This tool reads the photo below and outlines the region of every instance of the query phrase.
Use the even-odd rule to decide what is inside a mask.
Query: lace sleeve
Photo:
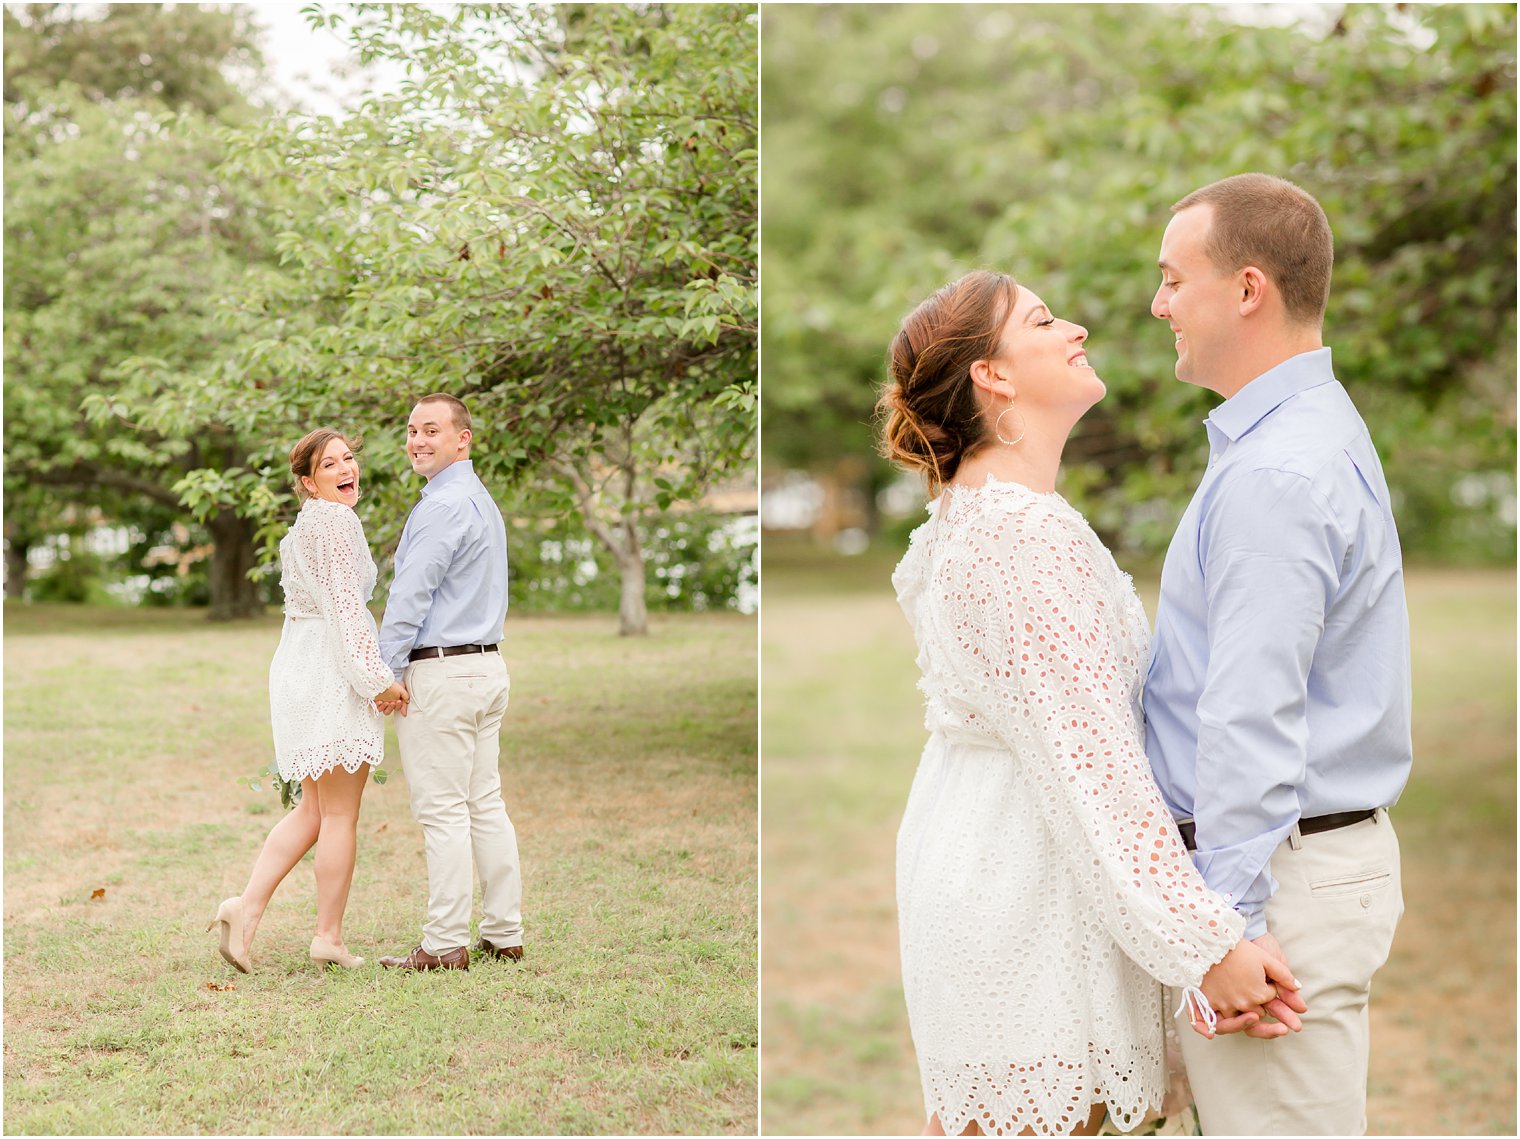
[[[365,606],[364,586],[371,561],[360,521],[350,508],[339,506],[334,509],[323,509],[311,515],[308,545],[316,599],[324,619],[338,632],[341,644],[337,660],[344,677],[360,696],[370,700],[395,682],[394,675],[381,659],[374,619]]]
[[[1238,941],[1245,921],[1205,885],[1190,859],[1150,772],[1132,702],[1139,651],[1119,635],[1123,599],[1106,591],[1090,538],[1071,523],[1042,506],[978,516],[947,555],[938,591],[949,617],[952,664],[970,721],[1008,747],[1026,768],[1037,790],[1047,827],[1102,923],[1133,960],[1164,984],[1192,985]]]

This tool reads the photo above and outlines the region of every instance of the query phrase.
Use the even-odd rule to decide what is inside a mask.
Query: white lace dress
[[[916,636],[929,734],[898,835],[897,884],[904,988],[926,1105],[952,1136],[975,1120],[986,1134],[1068,1134],[1102,1100],[1122,1131],[1136,1127],[1167,1091],[1162,987],[1192,985],[1238,941],[1245,923],[1198,876],[1151,776],[1144,750],[1139,696],[1148,646],[1147,619],[1130,582],[1078,513],[1060,497],[989,479],[986,487],[953,487],[934,502],[892,579]]]
[[[290,781],[319,777],[339,765],[353,773],[364,764],[379,765],[384,755],[384,718],[370,702],[396,680],[380,656],[375,620],[365,606],[375,587],[377,572],[358,517],[350,507],[329,500],[309,498],[280,544],[285,614],[281,640],[269,669],[270,704],[276,757],[281,776]]]

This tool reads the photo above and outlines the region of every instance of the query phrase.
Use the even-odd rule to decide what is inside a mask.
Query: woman
[[[1221,1010],[1256,1009],[1295,987],[1286,967],[1241,937],[1245,921],[1198,876],[1151,776],[1144,750],[1138,695],[1148,650],[1147,619],[1130,583],[1078,513],[1053,491],[1070,428],[1106,391],[1084,352],[1085,328],[1054,318],[1038,297],[1001,274],[974,272],[942,290],[907,316],[890,349],[892,381],[881,400],[884,452],[901,466],[926,474],[933,500],[892,580],[917,638],[929,735],[897,839],[898,895],[904,987],[928,1113],[926,1133],[1093,1134],[1107,1109],[1118,1128],[1130,1130],[1163,1101],[1166,1071],[1160,983],[1188,988],[1189,1016],[1206,1036],[1213,1032],[1213,1013],[1198,986],[1211,967],[1210,995]]]
[[[399,701],[404,716],[409,695],[380,657],[375,622],[365,605],[375,586],[376,570],[354,507],[359,497],[359,466],[348,441],[336,431],[321,428],[306,435],[291,451],[290,468],[302,506],[295,522],[280,544],[286,619],[269,675],[271,710],[277,763],[282,779],[302,784],[299,802],[269,833],[242,895],[223,900],[210,926],[220,925],[220,954],[239,971],[250,972],[249,949],[272,892],[314,844],[318,923],[309,953],[314,962],[355,968],[365,960],[348,952],[342,936],[342,922],[355,862],[357,816],[368,771],[384,759],[384,720],[374,702]]]

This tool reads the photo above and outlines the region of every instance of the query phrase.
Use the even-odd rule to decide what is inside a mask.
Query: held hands
[[[396,682],[373,698],[373,702],[377,710],[383,714],[389,714],[398,710],[403,717],[407,715],[410,698],[409,692],[400,682]]]
[[[1302,1023],[1297,1015],[1308,1010],[1298,991],[1299,987],[1275,938],[1269,933],[1251,941],[1242,940],[1204,976],[1200,987],[1214,1009],[1221,1014],[1212,1032],[1204,1024],[1194,1022],[1193,1029],[1206,1037],[1243,1031],[1251,1037],[1270,1039],[1302,1030]],[[1264,1022],[1267,1017],[1276,1019],[1270,1023]]]

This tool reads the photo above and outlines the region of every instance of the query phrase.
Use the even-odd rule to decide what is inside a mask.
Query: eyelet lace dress
[[[282,778],[291,781],[320,777],[339,765],[352,774],[364,764],[380,765],[384,754],[384,718],[370,702],[396,679],[380,656],[375,620],[365,607],[378,577],[358,516],[347,505],[313,497],[302,506],[295,523],[279,544],[286,615],[281,640],[269,669],[270,702],[276,759]]]
[[[903,981],[926,1107],[953,1136],[975,1121],[988,1134],[1068,1134],[1103,1100],[1116,1127],[1129,1132],[1162,1103],[1167,1087],[1162,984],[1191,986],[1238,941],[1245,924],[1199,877],[1152,778],[1145,754],[1139,696],[1149,637],[1146,617],[1132,586],[1081,516],[1060,497],[989,479],[984,487],[953,487],[934,502],[892,578],[900,602],[915,632],[929,734],[897,839],[897,882]]]

